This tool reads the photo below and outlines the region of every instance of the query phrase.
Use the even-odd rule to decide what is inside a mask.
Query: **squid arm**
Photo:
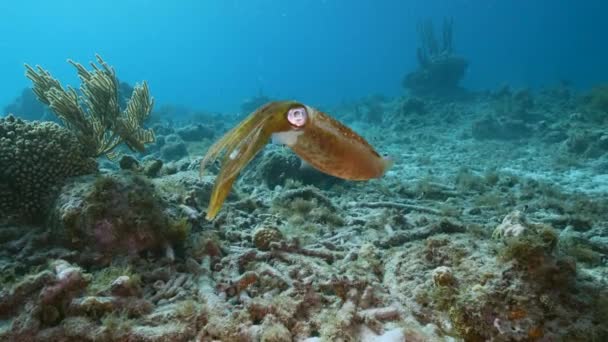
[[[216,216],[229,193],[235,180],[240,172],[268,142],[274,132],[289,129],[282,121],[281,109],[286,108],[286,104],[280,105],[276,103],[270,103],[254,112],[240,124],[225,134],[221,139],[211,146],[201,162],[200,168],[201,174],[209,163],[218,158],[223,151],[224,153],[221,169],[215,181],[206,216],[209,221]]]

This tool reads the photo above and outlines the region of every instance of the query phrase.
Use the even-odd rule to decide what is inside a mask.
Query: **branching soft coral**
[[[119,84],[114,71],[98,54],[96,57],[100,67],[91,62],[92,71],[85,69],[81,64],[68,60],[77,70],[79,78],[82,82],[79,93],[71,87],[63,88],[58,80],[52,77],[50,73],[38,65],[35,69],[26,64],[26,77],[33,81],[33,91],[41,102],[49,106],[52,111],[75,133],[79,140],[88,150],[91,156],[100,156],[105,155],[112,159],[116,157],[114,150],[120,143],[125,143],[131,150],[143,152],[145,143],[152,143],[155,139],[153,132],[142,127],[143,123],[151,113],[154,101],[150,96],[148,87],[145,81],[140,85],[135,86],[130,100],[124,110],[120,109],[119,92]]]

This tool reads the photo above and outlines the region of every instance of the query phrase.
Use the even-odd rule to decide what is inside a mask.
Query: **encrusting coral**
[[[125,109],[120,108],[119,83],[114,71],[98,54],[97,61],[101,67],[91,62],[93,70],[89,71],[80,64],[71,60],[67,61],[76,68],[81,81],[80,94],[74,89],[70,87],[65,88],[47,71],[39,66],[35,69],[26,64],[26,76],[33,82],[34,92],[40,101],[48,106],[76,135],[81,144],[85,146],[89,154],[94,157],[105,155],[111,158],[116,157],[114,153],[115,148],[123,142],[132,150],[143,152],[145,144],[153,142],[155,138],[153,131],[143,128],[143,123],[149,116],[152,110],[154,101],[150,96],[148,87],[145,81],[140,85],[136,85]]]

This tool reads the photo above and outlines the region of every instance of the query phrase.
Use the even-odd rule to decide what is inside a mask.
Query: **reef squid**
[[[391,159],[380,156],[368,142],[352,130],[327,114],[296,101],[274,101],[266,104],[255,111],[211,146],[202,160],[200,167],[202,175],[207,165],[225,151],[220,170],[216,178],[209,203],[206,217],[209,221],[215,218],[239,173],[270,140],[288,146],[305,162],[324,173],[347,180],[367,180],[381,177],[392,164]]]

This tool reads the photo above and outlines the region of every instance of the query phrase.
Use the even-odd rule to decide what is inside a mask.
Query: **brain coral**
[[[44,216],[58,189],[66,178],[93,172],[98,168],[95,160],[87,157],[73,134],[68,130],[54,123],[21,120],[10,115],[4,118],[0,118],[0,217],[4,218],[9,217],[23,221],[35,222],[43,220]]]

